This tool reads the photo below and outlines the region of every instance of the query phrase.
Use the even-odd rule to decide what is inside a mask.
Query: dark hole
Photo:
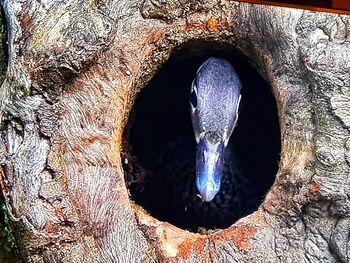
[[[154,217],[160,220],[167,221],[179,227],[193,231],[197,231],[202,228],[208,229],[225,228],[229,226],[240,218],[249,214],[257,209],[274,180],[278,167],[280,148],[280,137],[277,110],[274,98],[269,86],[258,73],[247,57],[230,48],[209,43],[198,45],[196,49],[194,44],[176,51],[162,67],[149,83],[138,95],[125,132],[124,167],[126,181],[132,199]],[[199,199],[195,185],[195,167],[196,145],[190,117],[190,101],[195,104],[195,99],[190,94],[191,83],[200,65],[210,56],[222,57],[230,61],[235,68],[242,84],[242,97],[238,124],[233,133],[226,151],[225,171],[221,190],[212,202],[204,203]],[[231,178],[228,174],[234,174]]]

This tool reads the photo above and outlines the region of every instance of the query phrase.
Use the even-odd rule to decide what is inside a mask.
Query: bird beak
[[[218,192],[220,188],[221,187],[216,185],[212,182],[207,182],[202,185],[198,187],[198,183],[197,186],[198,188],[200,193],[199,195],[202,200],[206,202],[208,202],[212,201]]]
[[[218,143],[214,145],[204,140],[200,140],[197,151],[196,170],[196,185],[200,195],[203,201],[208,202],[212,201],[220,189],[221,183],[221,179],[223,167],[224,149],[224,143]]]

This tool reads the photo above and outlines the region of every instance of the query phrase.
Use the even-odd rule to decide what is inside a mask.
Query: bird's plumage
[[[234,151],[235,147],[229,139],[237,121],[237,114],[240,98],[241,85],[233,68],[225,59],[209,58],[198,71],[193,81],[189,100],[190,104],[193,129],[196,140],[192,140],[188,137],[179,139],[165,146],[163,152],[157,162],[157,172],[150,183],[155,186],[150,188],[150,195],[162,196],[162,200],[154,199],[151,206],[160,205],[156,210],[161,215],[167,215],[160,219],[168,220],[176,218],[176,225],[185,226],[194,230],[199,226],[207,228],[227,227],[236,219],[248,213],[247,207],[252,207],[248,204],[248,200],[257,200],[248,196],[250,184],[246,176],[244,164],[239,162],[240,157]]]
[[[192,83],[190,98],[191,117],[195,136],[198,145],[197,149],[196,166],[196,186],[203,201],[210,202],[220,189],[224,158],[224,152],[237,121],[241,86],[239,79],[234,69],[229,62],[223,59],[215,58],[208,58],[199,69]]]
[[[212,57],[205,61],[199,69],[192,83],[191,92],[191,97],[196,96],[197,100],[196,107],[190,102],[192,121],[197,143],[199,143],[199,139],[205,137],[205,139],[215,144],[216,142],[224,140],[226,146],[229,138],[236,124],[238,114],[237,113],[240,100],[240,95],[241,85],[238,77],[234,69],[229,62],[223,59],[215,58]]]

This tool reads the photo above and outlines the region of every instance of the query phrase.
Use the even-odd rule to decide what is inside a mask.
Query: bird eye
[[[196,90],[192,90],[190,96],[190,102],[193,108],[196,108],[197,106],[197,95],[195,91]]]

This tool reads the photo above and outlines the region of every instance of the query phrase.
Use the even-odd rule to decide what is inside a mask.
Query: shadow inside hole
[[[268,85],[251,65],[245,56],[231,50],[224,49],[218,50],[209,47],[196,53],[183,50],[174,53],[137,97],[126,131],[126,149],[130,161],[124,165],[125,177],[132,199],[153,216],[160,220],[167,221],[179,227],[195,231],[202,227],[207,229],[226,228],[240,218],[256,210],[262,201],[266,193],[273,183],[278,167],[280,148],[280,137],[277,110],[274,98]],[[226,171],[223,176],[222,189],[212,202],[204,203],[198,198],[195,183],[195,159],[196,145],[190,117],[189,104],[189,96],[191,83],[200,65],[210,56],[222,57],[230,61],[234,67],[242,83],[242,96],[238,124],[231,137],[225,160]],[[233,178],[226,174],[233,174]]]

